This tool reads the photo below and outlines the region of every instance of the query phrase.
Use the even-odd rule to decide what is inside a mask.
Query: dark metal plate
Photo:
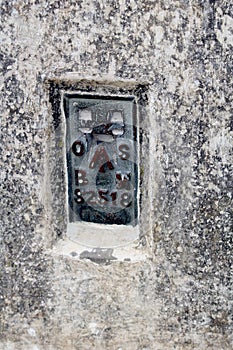
[[[68,181],[69,222],[84,221],[105,224],[136,225],[138,213],[137,198],[138,176],[138,159],[136,109],[134,98],[104,97],[84,95],[80,95],[73,93],[65,93],[63,103],[66,120],[66,146]]]

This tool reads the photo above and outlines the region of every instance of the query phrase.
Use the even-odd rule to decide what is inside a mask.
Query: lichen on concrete
[[[229,1],[199,0],[150,1],[120,0],[59,1],[29,0],[25,1],[3,0],[1,4],[1,156],[0,311],[0,350],[83,350],[87,349],[162,350],[209,350],[214,349],[229,350],[233,347],[232,300],[232,79],[233,7]],[[98,263],[82,256],[53,253],[60,241],[65,238],[66,215],[63,203],[55,203],[56,194],[65,199],[64,172],[60,165],[63,160],[63,145],[59,136],[63,131],[61,122],[54,124],[51,96],[51,81],[58,86],[70,85],[83,81],[94,91],[108,89],[124,93],[131,88],[130,80],[147,87],[141,122],[142,138],[143,181],[141,185],[142,197],[142,217],[150,216],[150,225],[141,226],[142,236],[137,248],[146,258],[133,261],[110,259],[108,263]],[[59,95],[52,95],[55,102]]]

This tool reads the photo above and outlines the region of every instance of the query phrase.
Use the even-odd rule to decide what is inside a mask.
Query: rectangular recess
[[[77,251],[83,247],[107,249],[113,249],[118,251],[119,259],[128,258],[128,253],[123,253],[127,247],[132,247],[131,242],[144,247],[151,231],[150,220],[148,213],[148,192],[149,170],[148,133],[148,94],[149,85],[135,81],[121,80],[113,82],[102,80],[93,80],[79,79],[63,76],[58,78],[53,76],[47,80],[49,92],[49,100],[51,104],[51,132],[48,139],[48,183],[51,193],[48,202],[48,211],[50,215],[50,222],[51,228],[58,236],[62,235],[66,242],[77,245]],[[127,123],[134,127],[128,132],[129,140],[133,143],[135,152],[133,162],[135,164],[133,181],[136,185],[133,198],[138,197],[133,205],[134,220],[123,225],[121,222],[108,224],[100,222],[82,221],[70,212],[69,205],[69,194],[75,182],[86,178],[76,172],[77,181],[74,174],[70,177],[68,170],[69,157],[67,152],[72,146],[69,128],[72,127],[67,119],[70,111],[69,98],[76,98],[86,100],[88,110],[88,103],[104,99],[104,103],[110,103],[112,99],[114,103],[127,103],[133,108]],[[81,115],[80,122],[88,124],[90,120],[90,112],[84,111]],[[115,110],[116,114],[111,116],[113,120],[119,121],[121,109]],[[76,144],[78,153],[82,145]],[[117,180],[121,180],[121,172],[119,171]],[[110,141],[108,133],[104,142]],[[101,192],[101,196],[105,198],[105,193]],[[81,162],[78,161],[77,171]],[[106,169],[110,171],[108,165]],[[114,203],[114,193],[112,198]]]
[[[68,187],[68,225],[80,222],[86,222],[111,225],[127,225],[136,226],[138,221],[138,131],[135,96],[103,96],[86,94],[79,94],[75,92],[64,92],[63,97],[63,106],[66,122],[66,152]]]

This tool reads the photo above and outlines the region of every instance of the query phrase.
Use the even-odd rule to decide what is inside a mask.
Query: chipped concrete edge
[[[50,73],[46,75],[46,74],[42,77],[45,83],[50,82],[60,83],[60,82],[80,84],[90,84],[94,87],[95,86],[102,86],[106,87],[110,86],[118,88],[120,87],[128,89],[129,88],[133,89],[141,85],[145,86],[149,86],[154,83],[152,81],[148,81],[132,79],[125,79],[113,76],[108,74],[104,74],[100,76],[87,75],[83,76],[83,74],[79,72],[64,72],[66,73],[56,74]]]

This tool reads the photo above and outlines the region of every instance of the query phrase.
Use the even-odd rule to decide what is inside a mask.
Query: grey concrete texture
[[[0,346],[0,350],[83,350],[87,349],[136,350],[229,350],[233,348],[232,279],[232,174],[233,50],[233,3],[223,0],[157,0],[86,0],[27,0],[21,1],[1,0],[1,163]],[[63,162],[62,143],[62,124],[54,125],[52,104],[58,97],[50,87],[54,84],[100,92],[108,88],[124,95],[134,85],[146,87],[144,100],[146,115],[141,119],[142,137],[142,214],[141,233],[137,249],[145,258],[134,261],[102,260],[94,261],[76,254],[55,253],[57,246],[65,239],[64,174],[59,165]],[[151,223],[147,225],[146,216],[150,217]]]

